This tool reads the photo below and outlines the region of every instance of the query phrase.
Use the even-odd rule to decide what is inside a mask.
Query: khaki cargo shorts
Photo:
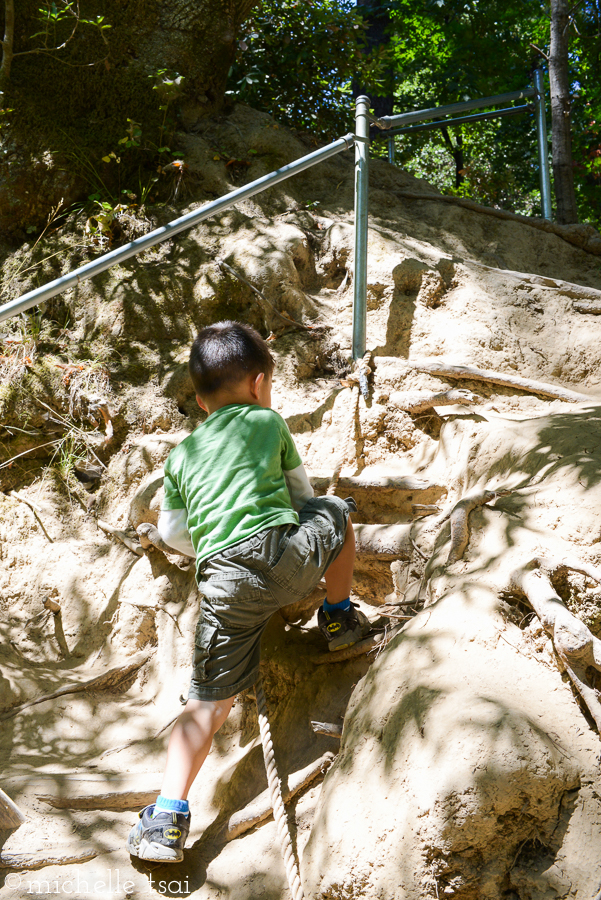
[[[345,538],[350,509],[344,500],[333,496],[310,499],[299,513],[300,525],[286,525],[265,530],[209,558],[202,564],[199,585],[203,598],[195,636],[194,668],[188,699],[220,700],[229,698],[254,684],[259,672],[261,637],[271,615],[279,609],[306,597],[317,585],[342,548]]]

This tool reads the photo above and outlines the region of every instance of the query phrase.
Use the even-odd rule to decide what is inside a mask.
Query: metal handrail
[[[169,239],[211,216],[300,172],[351,147],[355,141],[355,135],[349,133],[326,146],[307,155],[183,216],[151,232],[99,257],[83,266],[21,296],[0,307],[0,323],[60,293],[149,248],[158,243]]]
[[[396,126],[411,124],[475,109],[498,105],[536,96],[537,92],[536,87],[528,87],[521,90],[498,95],[455,103],[446,106],[430,108],[391,116],[383,116],[373,123],[386,130]]]
[[[452,119],[435,120],[401,128],[396,128],[380,132],[374,135],[374,138],[388,138],[396,135],[411,134],[419,131],[432,130],[443,127],[464,124],[468,124],[489,119],[515,116],[534,111],[534,107],[527,105],[521,105],[491,112],[477,113],[473,115],[459,117]]]

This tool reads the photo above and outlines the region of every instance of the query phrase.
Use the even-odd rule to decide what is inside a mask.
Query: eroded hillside
[[[228,841],[228,821],[266,788],[253,693],[239,697],[191,794],[193,816],[186,861],[174,871],[132,863],[123,847],[134,813],[158,792],[169,726],[187,693],[193,632],[200,602],[189,560],[140,547],[134,528],[159,514],[162,466],[171,448],[202,420],[185,368],[190,344],[199,327],[220,318],[240,318],[269,336],[277,360],[273,406],[284,416],[317,487],[324,491],[342,451],[346,455],[340,483],[355,475],[359,523],[407,526],[399,559],[362,554],[357,561],[356,598],[381,632],[381,643],[364,656],[330,662],[314,623],[321,592],[271,622],[264,639],[262,671],[281,774],[330,768],[322,787],[319,775],[289,804],[308,898],[420,898],[454,895],[468,900],[590,898],[600,889],[595,853],[601,830],[598,772],[599,739],[594,720],[528,603],[516,572],[545,557],[552,589],[594,631],[601,628],[601,589],[594,577],[601,560],[601,452],[599,439],[601,319],[578,310],[601,299],[601,258],[574,245],[596,239],[588,232],[560,235],[439,200],[432,188],[379,161],[371,169],[367,334],[373,369],[367,402],[350,381],[353,159],[346,153],[50,301],[43,315],[13,322],[4,332],[0,516],[2,609],[0,766],[3,786],[28,819],[4,839],[5,896],[23,897],[32,882],[105,884],[81,896],[288,897],[273,820]],[[215,197],[308,151],[268,117],[238,106],[230,117],[180,139],[188,162],[186,204]],[[6,300],[77,266],[94,250],[85,244],[83,219],[73,214],[67,224],[37,246],[4,253],[3,288]],[[456,542],[445,515],[460,499],[490,491],[469,515],[469,541],[459,557],[447,559]],[[540,383],[517,386],[427,373],[433,360]],[[120,237],[131,237],[182,212],[174,207],[120,215]],[[470,391],[469,402],[415,409],[406,398],[452,389]],[[311,721],[344,724],[342,740],[313,732]],[[404,489],[381,491],[373,483],[389,476],[407,476]],[[571,390],[574,403],[552,398],[553,388]],[[249,165],[227,166],[214,147]]]

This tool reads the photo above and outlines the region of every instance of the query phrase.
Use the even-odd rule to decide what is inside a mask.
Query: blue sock
[[[186,815],[189,814],[189,804],[187,800],[172,799],[166,798],[160,794],[155,803],[155,809],[153,813],[153,817],[158,814],[163,812],[174,812]]]
[[[323,606],[324,611],[329,612],[346,611],[351,608],[351,604],[350,597],[338,603],[334,604],[328,603],[327,599],[328,598],[324,599]]]

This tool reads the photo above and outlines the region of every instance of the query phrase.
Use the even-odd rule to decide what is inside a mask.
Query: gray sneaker
[[[327,612],[322,607],[318,613],[318,625],[328,644],[328,649],[332,651],[344,649],[351,646],[359,641],[367,635],[371,629],[370,623],[366,616],[359,610],[355,604],[351,603],[350,610]]]
[[[131,829],[127,843],[127,849],[130,854],[141,859],[166,863],[177,863],[183,860],[183,850],[190,827],[190,814],[186,815],[174,812],[159,812],[153,819],[154,805],[149,805],[139,813],[139,822]]]

